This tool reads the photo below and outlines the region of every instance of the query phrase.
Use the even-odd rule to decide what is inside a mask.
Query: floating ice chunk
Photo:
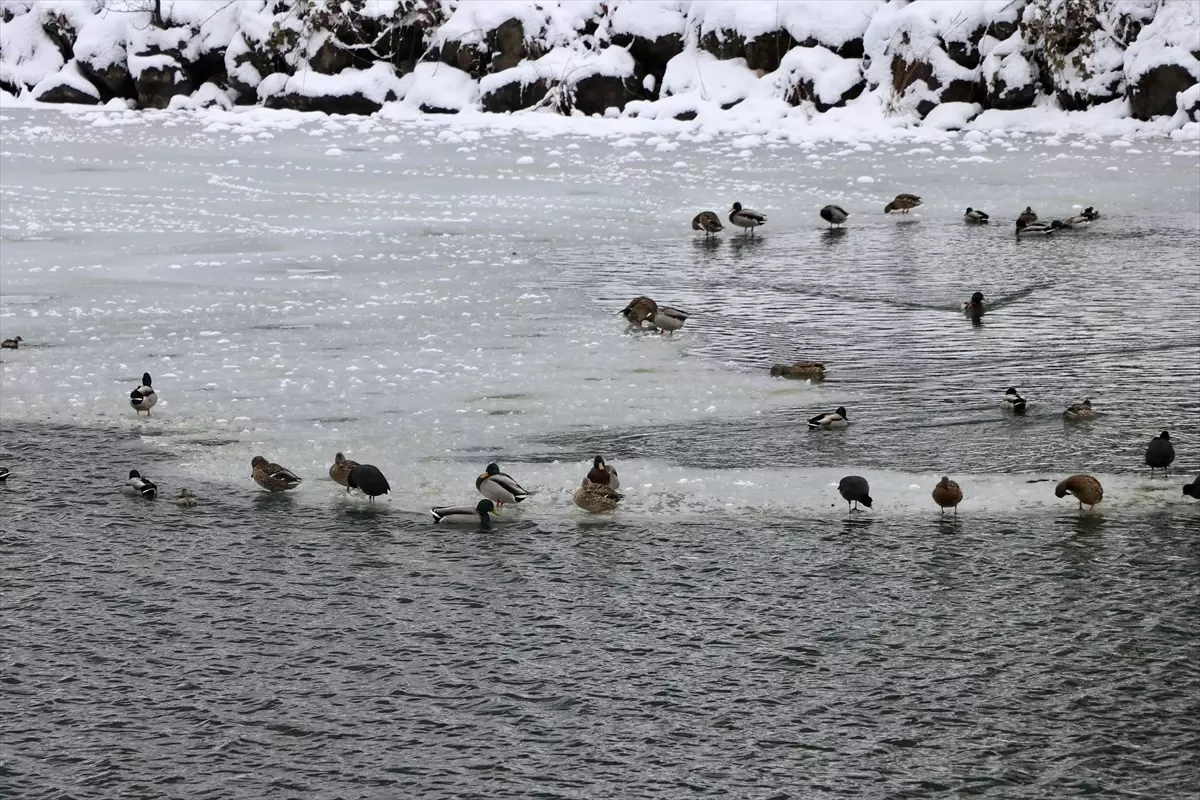
[[[870,176],[863,175],[857,178],[856,182],[860,184],[871,184],[875,183],[875,179]]]
[[[336,147],[332,147],[325,151],[325,155],[330,156],[342,156],[344,153],[340,148]]]
[[[530,156],[523,156],[517,159],[516,164],[522,166],[527,165],[531,165],[534,163],[534,159]]]

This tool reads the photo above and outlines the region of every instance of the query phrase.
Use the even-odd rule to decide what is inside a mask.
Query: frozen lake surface
[[[1,492],[5,573],[6,783],[27,796],[745,797],[1178,796],[1195,786],[1193,705],[1200,637],[1200,507],[1178,488],[1200,468],[1200,271],[1200,152],[1193,141],[920,131],[903,141],[810,143],[766,136],[529,134],[481,122],[346,120],[280,115],[4,112],[0,122],[0,334],[27,340],[0,362],[0,463],[14,470]],[[489,533],[432,527],[427,507],[475,500],[474,477],[493,459],[537,493]],[[627,498],[616,516],[586,518],[569,497],[598,452],[619,469]],[[336,450],[383,469],[395,492],[372,509],[325,477]],[[632,334],[615,313],[641,293],[694,315],[675,337]],[[704,208],[724,216],[735,199],[770,217],[759,237],[704,241],[688,224]],[[1104,215],[1090,230],[1018,242],[1011,221],[1028,204],[1049,220],[1095,205]],[[188,485],[204,502],[191,512],[123,497],[115,490],[136,466],[171,494]],[[1089,518],[1053,495],[1053,482],[1077,471],[1099,476],[1106,500]],[[289,496],[264,496],[248,478],[255,453],[292,467],[306,482]],[[1147,441],[1166,428],[1180,453],[1171,479],[1149,478],[1141,460]],[[845,473],[869,478],[876,508],[849,519],[834,486]],[[770,379],[772,362],[824,360],[829,379],[817,384]],[[928,494],[942,473],[966,492],[957,523],[941,519]],[[136,419],[126,398],[146,370],[161,395],[151,419]],[[808,432],[805,419],[844,404],[853,424],[842,432]],[[883,216],[883,204],[903,190],[926,198],[909,217]],[[976,288],[996,304],[977,326],[957,310]],[[845,231],[828,231],[815,212],[830,201],[852,212]],[[1014,385],[1031,401],[1026,417],[1004,416],[998,398]],[[1093,421],[1065,424],[1061,410],[1087,396],[1099,411]],[[967,205],[990,212],[991,226],[962,225]]]

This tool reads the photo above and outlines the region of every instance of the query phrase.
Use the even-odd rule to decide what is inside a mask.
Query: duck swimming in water
[[[847,413],[845,408],[839,406],[835,411],[816,415],[808,420],[808,427],[811,429],[819,429],[842,428],[848,425]]]
[[[1071,404],[1064,412],[1064,417],[1069,420],[1075,420],[1088,419],[1092,418],[1094,414],[1090,398],[1085,398],[1082,402]]]
[[[1010,387],[1006,391],[1001,401],[1002,409],[1018,415],[1025,414],[1027,403],[1025,399],[1021,397],[1014,387]]]
[[[964,222],[971,224],[985,224],[989,223],[989,215],[982,211],[968,207],[964,215]]]
[[[985,299],[982,292],[976,290],[972,295],[969,301],[963,303],[963,309],[964,313],[971,314],[982,314],[985,310]]]

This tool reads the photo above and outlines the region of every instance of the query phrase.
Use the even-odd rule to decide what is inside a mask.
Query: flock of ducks
[[[1016,236],[1021,237],[1053,234],[1060,230],[1080,230],[1086,228],[1101,215],[1090,205],[1079,214],[1040,223],[1038,215],[1028,206],[1016,219]],[[730,223],[743,230],[746,235],[753,236],[756,228],[765,224],[767,220],[766,216],[758,212],[744,208],[740,202],[735,202],[728,215]],[[704,232],[706,240],[725,229],[720,218],[714,211],[702,211],[692,219],[692,229]],[[924,203],[921,196],[902,192],[884,206],[884,214],[898,213],[907,214]],[[828,223],[830,228],[842,226],[851,214],[842,207],[835,204],[829,204],[819,209],[819,216]],[[989,224],[990,216],[981,210],[968,207],[963,216],[964,222],[970,224]]]
[[[474,480],[477,491],[484,497],[476,505],[442,506],[429,509],[435,523],[480,523],[484,525],[506,505],[516,505],[529,498],[529,492],[493,462]],[[598,514],[616,509],[622,498],[617,470],[596,455],[591,468],[573,494],[573,503],[586,511]],[[329,477],[350,492],[357,489],[373,503],[376,498],[390,493],[390,484],[378,467],[349,460],[339,451],[329,469]],[[619,312],[631,326],[641,329],[646,322],[661,335],[681,330],[690,315],[673,306],[661,305],[648,296],[638,296]],[[1017,236],[1046,235],[1059,231],[1085,228],[1101,216],[1092,206],[1080,214],[1043,223],[1029,206],[1016,219]],[[273,493],[294,490],[303,480],[291,470],[256,454],[251,461],[251,477],[261,488]],[[1060,498],[1069,494],[1090,511],[1103,500],[1103,487],[1095,477],[1078,473],[1056,484],[1055,495]],[[873,504],[867,479],[853,474],[840,480],[838,490],[851,512]],[[1168,431],[1163,431],[1146,447],[1145,462],[1153,472],[1161,468],[1166,473],[1176,456]],[[825,364],[813,360],[775,365],[770,368],[771,376],[818,381],[825,377]],[[130,392],[129,403],[138,416],[144,411],[148,418],[159,399],[150,374],[144,372],[140,384]],[[932,498],[942,511],[952,509],[955,515],[964,495],[959,484],[944,475],[932,490]],[[728,216],[729,222],[752,237],[756,228],[766,224],[767,216],[734,203]],[[841,429],[850,425],[846,407],[816,414],[806,422],[811,430]],[[132,469],[124,486],[129,492],[150,500],[158,498],[158,485]],[[725,228],[713,211],[703,211],[692,219],[692,229],[704,232],[707,239]],[[923,204],[920,195],[901,193],[884,206],[884,213],[906,213]],[[1015,387],[1007,388],[1001,400],[1002,409],[1015,415],[1025,414],[1028,404]],[[1090,419],[1094,414],[1090,398],[1071,404],[1063,413],[1067,420]],[[831,227],[843,225],[851,214],[839,206],[828,204],[818,213]],[[965,313],[976,316],[986,312],[986,299],[978,290],[962,305]],[[988,213],[968,207],[962,219],[969,224],[989,224]],[[182,507],[196,506],[198,499],[185,487],[170,501]],[[1183,494],[1200,500],[1200,476],[1183,487]],[[0,348],[17,350],[24,340],[19,336],[0,342]],[[0,482],[9,478],[9,468],[0,468]]]

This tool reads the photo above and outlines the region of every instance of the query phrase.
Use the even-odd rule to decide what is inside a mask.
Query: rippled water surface
[[[886,798],[1186,797],[1200,784],[1200,505],[1179,492],[1200,468],[1200,186],[1195,142],[921,133],[902,143],[820,144],[754,137],[524,135],[467,121],[404,123],[267,115],[57,114],[4,110],[0,133],[0,333],[27,341],[0,359],[0,506],[3,589],[0,789],[5,797]],[[475,501],[474,475],[495,459],[535,493],[488,530],[431,526],[428,506]],[[596,452],[618,467],[627,497],[618,514],[588,518],[569,499]],[[761,235],[704,241],[687,224],[704,207],[724,213],[735,199],[769,215]],[[1027,204],[1052,219],[1094,204],[1105,215],[1090,231],[1017,242],[1010,221]],[[325,477],[336,450],[383,469],[395,491],[373,507]],[[638,293],[693,314],[673,337],[631,334],[615,313]],[[118,489],[130,467],[202,498],[194,510],[123,496]],[[298,492],[266,496],[249,480],[249,458],[261,452],[306,478]],[[1076,471],[1099,476],[1107,496],[1092,515],[1053,495],[1054,482]],[[1150,478],[1141,460],[1147,441],[1167,428],[1179,453],[1170,478]],[[869,478],[875,507],[849,516],[834,487],[846,473]],[[770,379],[771,363],[815,358],[830,368],[825,383]],[[941,517],[928,495],[940,474],[955,476],[967,494],[957,517]],[[146,369],[162,396],[150,419],[135,419],[125,398]],[[884,217],[881,206],[899,190],[922,193],[927,203],[909,218]],[[808,432],[804,420],[843,404],[853,424],[844,431]],[[827,231],[814,212],[827,201],[852,212],[846,231]],[[1031,400],[1026,417],[1005,416],[997,400],[1012,385]],[[1062,408],[1086,395],[1100,412],[1089,422],[1065,424]],[[957,310],[976,288],[994,304],[976,325]],[[963,226],[966,205],[992,213],[990,227]]]

